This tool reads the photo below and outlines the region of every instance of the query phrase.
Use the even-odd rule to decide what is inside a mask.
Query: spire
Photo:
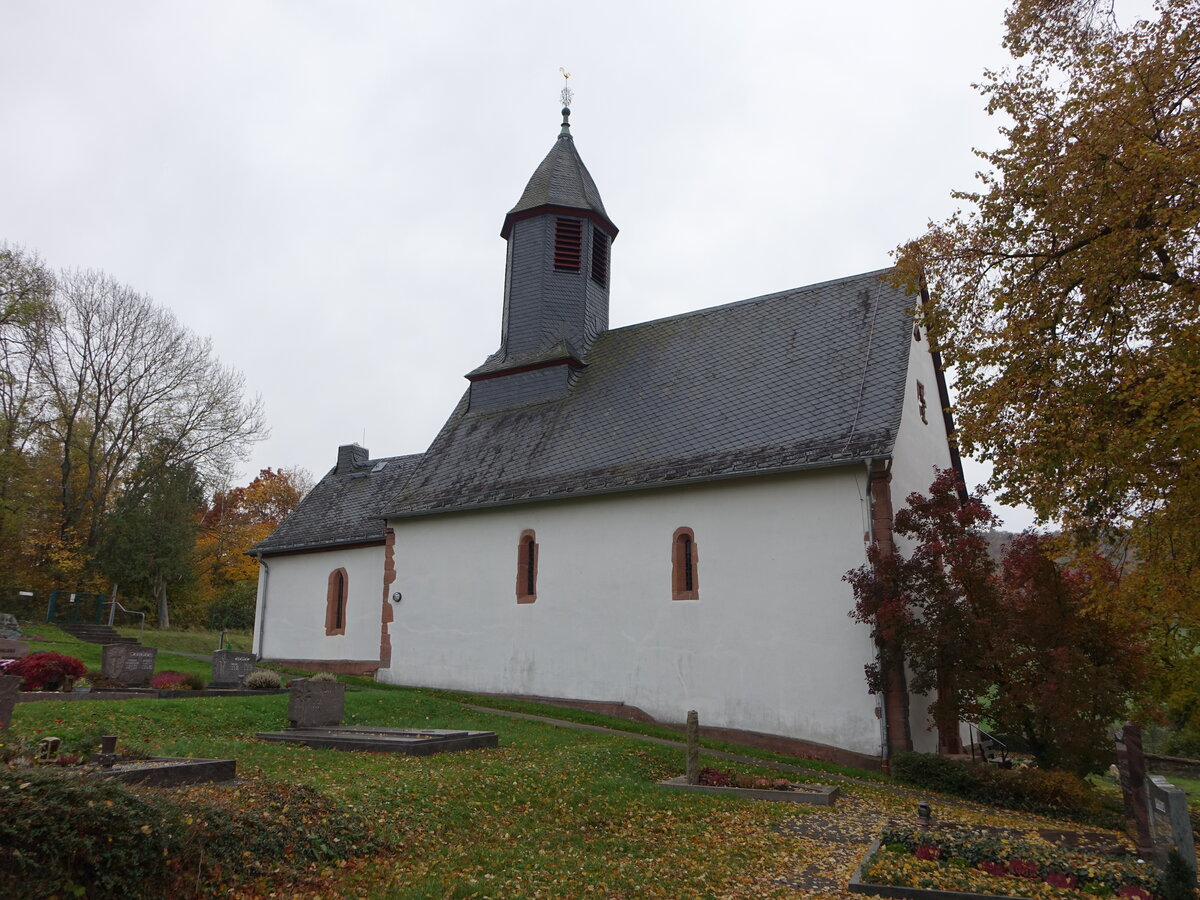
[[[563,103],[561,128],[554,145],[533,174],[518,202],[507,214],[501,232],[501,237],[508,238],[514,222],[543,212],[570,211],[594,222],[614,238],[619,231],[608,217],[595,184],[575,147],[570,130],[570,103],[574,96],[569,86],[564,86],[560,96]],[[569,79],[570,74],[559,68],[565,79]]]

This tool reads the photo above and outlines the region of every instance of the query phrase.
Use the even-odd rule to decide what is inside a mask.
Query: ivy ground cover
[[[1159,871],[1123,848],[1122,852],[1112,853],[1093,848],[1086,850],[1073,849],[1030,835],[1002,829],[961,826],[944,826],[927,830],[912,826],[887,826],[881,833],[882,846],[864,865],[861,881],[866,884],[901,886],[1055,900],[1103,897],[1124,897],[1142,900],[1163,896],[1163,886]]]

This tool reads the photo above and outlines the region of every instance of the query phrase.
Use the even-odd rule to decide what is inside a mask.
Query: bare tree
[[[196,336],[179,323],[170,312],[103,273],[76,270],[60,277],[51,313],[43,321],[37,337],[37,375],[46,393],[45,440],[57,457],[60,534],[73,537],[89,550],[96,546],[100,525],[122,480],[151,448],[163,465],[190,464],[205,478],[218,481],[236,460],[244,456],[250,442],[266,437],[260,401],[245,401],[243,377],[214,358],[210,341]]]

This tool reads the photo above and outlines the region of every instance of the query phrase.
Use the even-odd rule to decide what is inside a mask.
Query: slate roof
[[[273,533],[252,548],[250,552],[267,554],[384,540],[385,523],[382,517],[382,507],[394,497],[421,459],[420,454],[366,460],[342,475],[332,468]]]
[[[558,206],[591,211],[597,214],[616,231],[604,208],[598,189],[577,151],[565,120],[564,127],[552,148],[534,172],[517,204],[507,214],[502,234],[506,234],[515,215],[545,206]]]
[[[588,350],[586,363],[566,397],[524,407],[470,412],[468,391],[386,513],[400,517],[858,462],[891,453],[900,420],[911,337],[910,297],[882,281],[883,270],[604,332]]]

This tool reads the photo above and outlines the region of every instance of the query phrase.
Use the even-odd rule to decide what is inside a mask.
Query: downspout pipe
[[[889,744],[887,734],[887,711],[884,691],[879,691],[875,697],[877,717],[880,725],[880,745],[881,769],[884,774],[889,773]],[[874,460],[869,458],[865,460],[868,505],[867,526],[868,547],[875,543],[875,532],[873,510],[871,503],[871,479]],[[881,649],[876,644],[876,664],[882,673],[883,662]]]
[[[263,556],[262,551],[249,554],[256,557],[259,563],[262,571],[260,594],[261,599],[256,620],[256,624],[258,632],[258,641],[257,656],[260,661],[264,655],[266,616],[270,568]]]

